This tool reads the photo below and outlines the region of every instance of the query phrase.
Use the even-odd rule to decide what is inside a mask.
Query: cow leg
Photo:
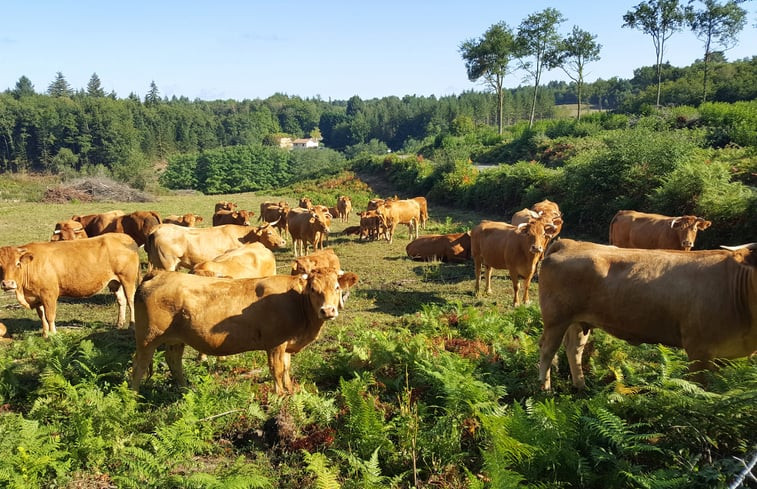
[[[280,395],[285,393],[285,386],[287,390],[291,389],[291,382],[289,378],[288,368],[289,364],[289,354],[286,353],[287,343],[283,343],[267,350],[269,367],[274,381],[275,393]]]
[[[144,347],[137,345],[133,361],[131,384],[131,388],[136,391],[138,391],[141,380],[148,370],[152,371],[152,362],[155,350],[155,346],[149,345]]]
[[[524,279],[524,284],[523,303],[527,305],[530,301],[529,294],[530,284],[532,280],[535,270],[532,270]],[[515,274],[516,278],[517,278],[517,273]],[[512,273],[511,276],[512,278]]]
[[[115,296],[118,304],[118,312],[117,329],[123,329],[126,327],[126,319],[127,297],[122,284],[116,281],[111,281],[108,286]],[[133,304],[131,304],[132,308],[132,314],[133,312]],[[133,324],[133,318],[131,318],[132,322]]]
[[[42,334],[43,338],[48,338],[49,336],[50,327],[48,322],[45,316],[44,306],[40,305],[35,308],[35,309],[41,321],[42,329]]]
[[[519,292],[520,286],[519,277],[517,273],[518,272],[514,273],[513,274],[513,270],[509,271],[510,277],[512,283],[514,296],[513,303],[514,306],[518,306],[520,304],[519,297]],[[527,294],[527,287],[526,289],[526,296]]]
[[[574,324],[569,327],[564,336],[563,341],[565,347],[566,353],[570,368],[573,384],[576,389],[581,390],[585,389],[585,381],[582,366],[582,357],[585,346],[589,338],[591,330],[587,328],[585,334],[583,327],[579,324]]]
[[[482,263],[480,257],[474,255],[474,268],[475,280],[474,295],[478,297],[480,289],[481,269]]]
[[[571,325],[559,322],[554,323],[544,320],[544,329],[539,341],[540,350],[539,371],[539,378],[542,390],[551,390],[550,368],[553,360],[567,329]]]
[[[486,293],[487,295],[492,293],[491,282],[491,280],[493,269],[494,268],[488,265],[484,265],[485,267],[485,281]],[[517,280],[513,283],[517,285]]]
[[[183,356],[185,345],[184,343],[175,343],[173,344],[168,344],[166,347],[165,357],[171,373],[176,383],[182,387],[187,385],[183,372],[182,358]]]
[[[37,309],[37,313],[42,321],[43,327],[43,337],[48,337],[45,334],[45,328],[51,334],[56,334],[57,332],[55,321],[57,306],[57,301],[46,298],[43,297]]]

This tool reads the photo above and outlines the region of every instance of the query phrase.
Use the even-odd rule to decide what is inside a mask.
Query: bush
[[[729,144],[736,144],[742,146],[757,146],[757,99],[747,102],[737,102],[732,104],[722,103],[704,103],[699,108],[703,124],[708,127],[708,143],[714,147],[723,147]]]

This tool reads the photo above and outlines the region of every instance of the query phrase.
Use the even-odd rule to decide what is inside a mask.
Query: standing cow
[[[712,223],[700,217],[690,215],[675,217],[645,213],[629,210],[621,210],[616,213],[611,222],[609,236],[610,244],[616,246],[625,248],[665,249],[690,251],[693,246],[698,231],[708,229]]]
[[[62,296],[78,298],[93,296],[107,286],[115,294],[118,304],[118,328],[126,327],[126,308],[131,309],[130,322],[134,324],[134,296],[139,276],[139,264],[138,247],[132,238],[124,234],[110,233],[88,239],[54,242],[36,242],[17,247],[7,246],[0,248],[0,273],[2,277],[1,287],[5,291],[14,291],[19,303],[25,307],[35,309],[42,322],[43,338],[56,333],[55,319],[58,298]]]
[[[235,280],[198,276],[175,272],[155,272],[146,276],[137,293],[137,320],[135,328],[136,346],[131,383],[133,389],[138,389],[140,381],[151,365],[155,350],[162,344],[166,344],[166,361],[176,382],[181,385],[187,384],[183,374],[182,355],[186,344],[205,354],[223,356],[254,350],[266,350],[277,395],[293,391],[289,372],[292,355],[317,339],[325,322],[336,318],[344,303],[343,294],[359,280],[353,273],[341,273],[334,269],[317,269],[306,275],[293,276],[281,275],[257,279],[241,279]]]
[[[301,256],[307,254],[308,246],[312,243],[314,251],[319,240],[324,234],[328,234],[329,230],[326,214],[321,211],[314,209],[310,210],[298,207],[290,210],[287,216],[287,226],[292,239],[292,243],[293,253],[295,257]]]
[[[493,269],[508,269],[513,286],[514,296],[513,304],[516,306],[520,303],[518,295],[520,278],[524,279],[523,303],[527,303],[529,299],[529,286],[545,247],[555,230],[553,224],[546,224],[538,219],[532,219],[528,222],[521,224],[516,227],[504,222],[484,221],[471,230],[471,253],[474,260],[475,282],[475,295],[479,294],[480,289],[481,267],[485,267],[485,274],[486,278],[485,289],[487,294],[491,294],[491,277]]]
[[[391,245],[395,231],[397,225],[404,224],[408,225],[409,235],[409,239],[418,238],[419,234],[420,212],[420,206],[418,202],[412,199],[400,200],[386,200],[376,211],[381,215],[386,227],[386,237]]]
[[[540,341],[540,358],[539,377],[543,389],[550,389],[550,365],[560,344],[564,339],[574,387],[582,390],[585,386],[581,362],[583,350],[592,328],[600,328],[633,344],[658,343],[685,349],[695,371],[710,366],[714,358],[737,358],[752,354],[757,348],[757,243],[728,249],[686,252],[680,251],[625,249],[561,238],[547,252],[540,271],[539,296],[544,328]]]
[[[347,222],[352,209],[352,205],[351,198],[345,195],[341,195],[338,199],[336,207],[338,214],[339,219],[340,217],[341,222]]]

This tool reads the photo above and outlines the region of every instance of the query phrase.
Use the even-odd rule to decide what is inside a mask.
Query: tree
[[[55,97],[70,97],[73,93],[73,91],[62,73],[63,72],[57,72],[55,80],[50,84],[47,91],[50,96]]]
[[[624,23],[621,27],[628,27],[638,29],[652,37],[656,55],[657,81],[657,92],[656,105],[660,106],[661,80],[661,67],[664,55],[665,42],[676,32],[680,30],[688,18],[689,10],[681,5],[678,0],[648,0],[637,5],[623,16]]]
[[[101,86],[101,82],[97,74],[93,73],[87,85],[87,95],[94,97],[105,97],[105,92]]]
[[[516,55],[516,41],[511,29],[506,23],[500,22],[491,26],[481,38],[467,40],[462,43],[459,48],[461,55],[465,62],[468,78],[471,82],[482,78],[493,90],[497,96],[497,109],[498,131],[501,135],[503,131],[503,116],[504,96],[503,87],[505,77],[512,72],[509,67],[510,62]]]
[[[150,88],[145,98],[145,105],[157,105],[160,101],[160,93],[158,88],[155,82],[151,80]]]
[[[534,87],[529,120],[529,129],[533,125],[536,106],[538,89],[542,73],[545,68],[548,70],[554,67],[551,63],[553,52],[559,49],[561,39],[557,31],[557,26],[565,20],[563,15],[557,10],[550,7],[529,16],[521,23],[518,29],[518,43],[521,49],[521,57],[533,56],[533,61],[522,62],[522,67],[530,74],[534,81]]]
[[[30,79],[25,76],[21,76],[11,93],[15,99],[20,99],[21,97],[35,94],[34,87]]]
[[[703,0],[704,8],[693,12],[689,19],[689,24],[698,39],[704,43],[705,50],[703,59],[704,65],[703,81],[702,104],[707,100],[708,69],[712,54],[711,48],[713,44],[720,47],[725,51],[735,46],[737,42],[737,35],[745,27],[747,11],[738,5],[746,0],[730,0],[723,4],[719,4],[716,0]]]
[[[558,50],[554,52],[553,59],[549,60],[550,65],[558,66],[576,83],[578,104],[577,117],[580,121],[582,98],[582,91],[584,83],[584,68],[586,63],[599,60],[599,53],[602,46],[595,41],[597,36],[581,29],[577,26],[574,26],[571,34],[560,43]]]

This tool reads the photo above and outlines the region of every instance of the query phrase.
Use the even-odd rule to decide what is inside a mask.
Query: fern
[[[377,408],[377,399],[367,391],[368,386],[374,382],[369,373],[362,378],[358,376],[350,382],[340,378],[340,390],[349,413],[346,417],[345,426],[349,434],[349,439],[354,441],[354,448],[361,457],[368,457],[377,447],[383,447],[389,449],[392,445],[387,436],[388,427],[385,422],[383,412]]]
[[[307,471],[316,476],[316,483],[315,487],[318,489],[340,489],[341,487],[338,481],[338,472],[337,472],[329,466],[327,459],[322,453],[310,453],[304,450],[303,450]]]
[[[41,425],[37,422],[23,419],[20,415],[6,414],[0,417],[0,451],[3,455],[0,459],[0,486],[16,487],[20,488],[44,486],[66,474],[70,468],[70,462],[67,452],[62,448],[58,437],[51,428]]]
[[[347,487],[365,489],[379,489],[392,486],[399,482],[400,476],[393,480],[389,477],[383,475],[379,459],[379,455],[380,447],[377,447],[368,460],[363,460],[352,453],[339,450],[334,450],[333,452],[348,463],[348,468],[349,476],[345,483]]]

